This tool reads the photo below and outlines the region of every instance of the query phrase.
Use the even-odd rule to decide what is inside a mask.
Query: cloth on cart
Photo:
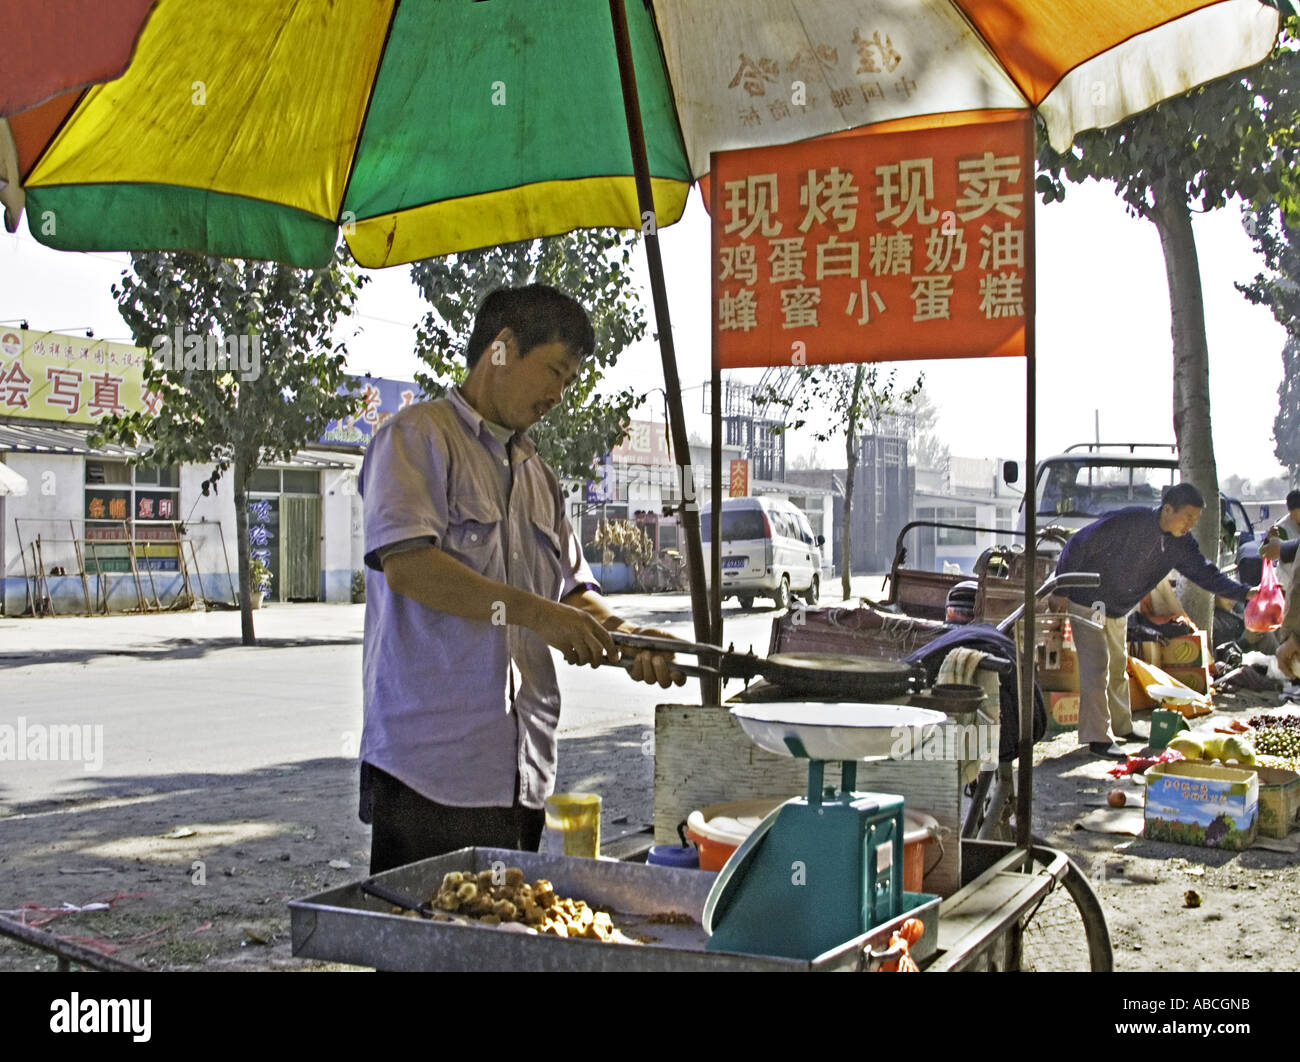
[[[930,682],[936,682],[944,660],[954,648],[974,649],[1014,662],[1018,659],[1013,640],[993,626],[981,624],[970,624],[955,627],[909,655],[906,660],[924,665]],[[1020,753],[1019,692],[1018,667],[999,677],[1000,697],[1000,736],[999,761],[1005,763],[1014,760]],[[1035,681],[1032,735],[1035,743],[1045,735],[1047,723],[1046,706],[1041,689]]]
[[[951,683],[976,686],[983,690],[990,704],[1000,704],[1000,679],[996,672],[989,670],[980,670],[980,664],[993,655],[975,648],[959,647],[952,650],[945,656],[935,679],[936,683]]]

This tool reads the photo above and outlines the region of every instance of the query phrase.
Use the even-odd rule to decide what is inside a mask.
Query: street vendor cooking
[[[1127,616],[1173,569],[1218,596],[1244,601],[1255,590],[1223,574],[1203,556],[1192,532],[1204,506],[1204,496],[1191,483],[1180,483],[1168,489],[1159,508],[1128,507],[1109,513],[1071,535],[1059,558],[1056,572],[1097,572],[1101,578],[1099,587],[1068,590],[1053,603],[1069,611],[1080,676],[1079,742],[1099,757],[1124,759],[1126,754],[1114,741],[1146,741],[1133,728],[1127,674]],[[1097,630],[1092,620],[1095,604],[1103,605],[1102,630]]]
[[[569,664],[596,666],[620,656],[610,632],[656,633],[616,617],[601,596],[567,517],[558,480],[525,432],[557,405],[595,347],[594,332],[586,311],[572,298],[547,286],[495,290],[483,301],[466,347],[468,378],[442,398],[404,408],[381,427],[368,447],[361,474],[367,573],[363,658],[364,724],[361,748],[361,819],[373,823],[371,873],[472,845],[536,851],[544,828],[544,800],[554,791],[560,699],[550,645],[560,650]],[[639,652],[630,671],[633,679],[666,687],[686,681],[666,653]]]

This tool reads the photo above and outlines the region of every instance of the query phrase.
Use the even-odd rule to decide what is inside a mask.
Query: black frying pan
[[[611,636],[621,650],[649,650],[697,655],[706,654],[717,657],[717,666],[672,664],[675,670],[688,675],[740,679],[746,682],[759,677],[795,695],[812,696],[842,696],[860,700],[907,696],[927,684],[924,668],[899,661],[888,661],[843,654],[805,652],[776,654],[762,659],[751,652],[743,654],[717,646],[644,635],[615,633]],[[615,664],[629,669],[633,662],[625,657]]]

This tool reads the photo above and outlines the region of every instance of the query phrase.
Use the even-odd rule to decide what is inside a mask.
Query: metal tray
[[[864,947],[883,952],[891,934],[906,917],[919,917],[925,922],[925,934],[912,953],[921,962],[937,950],[939,898],[906,893],[918,905],[899,917],[810,961],[704,950],[707,937],[701,924],[705,902],[716,877],[714,873],[615,861],[558,857],[492,848],[467,848],[375,875],[376,881],[414,897],[427,898],[450,870],[490,870],[495,862],[522,868],[528,879],[549,878],[559,894],[610,909],[616,925],[633,935],[657,936],[655,943],[632,945],[504,932],[495,927],[436,922],[393,913],[391,906],[361,893],[358,882],[290,902],[293,955],[393,971],[573,971],[626,972],[859,970],[865,967]],[[646,916],[671,912],[688,913],[696,924],[688,926],[647,924]]]

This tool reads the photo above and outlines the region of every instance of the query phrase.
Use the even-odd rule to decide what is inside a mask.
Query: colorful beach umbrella
[[[25,205],[34,238],[52,247],[83,250],[176,249],[318,266],[326,261],[341,229],[359,264],[376,267],[590,226],[642,227],[607,0],[465,2],[274,0],[235,5],[215,0],[159,0],[125,76],[10,117],[0,128],[0,178],[10,183],[7,207]],[[691,180],[706,173],[710,151],[790,142],[878,122],[1014,107],[1038,109],[1054,144],[1062,148],[1081,129],[1112,124],[1163,99],[1264,58],[1275,40],[1279,12],[1254,0],[1055,0],[920,0],[898,5],[875,1],[751,0],[706,4],[693,0],[632,1],[626,7],[658,226],[679,218]]]
[[[9,231],[15,231],[24,205],[20,163],[14,139],[5,118],[37,107],[65,94],[67,106],[52,108],[62,114],[76,101],[82,88],[118,77],[128,66],[140,33],[156,0],[119,0],[109,5],[100,0],[0,0],[0,28],[3,32],[3,54],[0,58],[0,202]],[[33,141],[44,142],[54,127],[38,117],[31,124]]]
[[[156,0],[32,0],[0,0],[0,25],[4,32],[3,61],[0,65],[0,117],[19,113],[65,92],[116,78],[128,67],[137,39]]]

